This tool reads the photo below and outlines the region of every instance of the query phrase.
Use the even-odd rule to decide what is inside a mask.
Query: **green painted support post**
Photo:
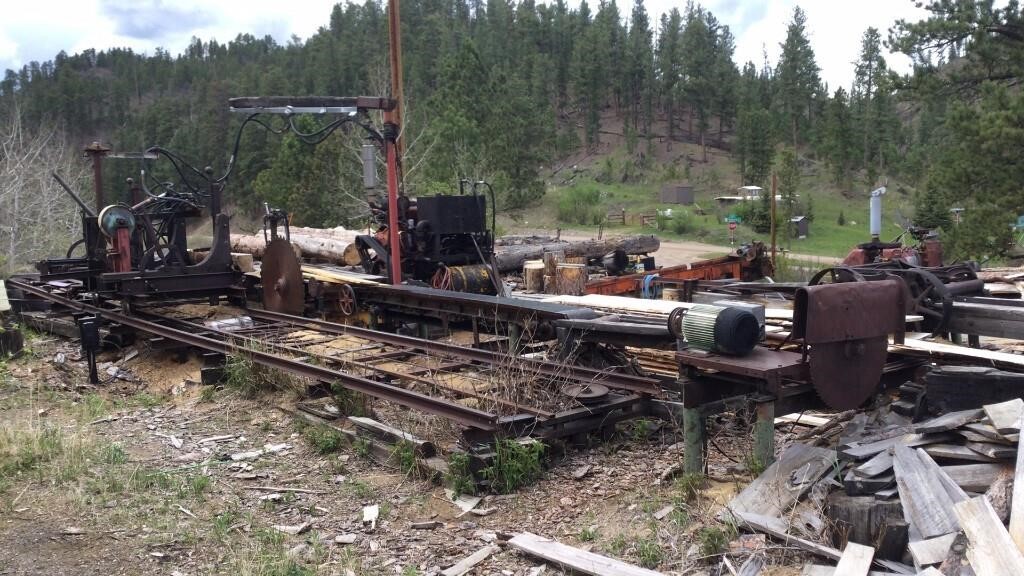
[[[766,468],[774,461],[774,421],[775,417],[774,402],[760,402],[755,404],[756,420],[754,424],[754,455],[760,465]]]
[[[703,474],[704,468],[704,455],[705,433],[704,418],[699,408],[683,408],[684,454],[683,471],[687,474]]]

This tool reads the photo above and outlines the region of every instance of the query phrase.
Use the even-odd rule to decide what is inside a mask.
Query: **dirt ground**
[[[109,381],[96,387],[88,385],[84,363],[75,344],[45,335],[33,335],[24,355],[0,365],[0,574],[82,574],[401,575],[434,574],[487,545],[497,543],[501,548],[470,573],[509,576],[541,573],[543,562],[503,546],[508,535],[524,530],[672,574],[720,574],[723,552],[738,567],[753,548],[768,551],[769,574],[798,574],[800,559],[792,549],[738,534],[733,527],[715,520],[716,511],[749,480],[749,432],[730,419],[715,428],[708,486],[696,486],[692,478],[658,481],[663,471],[682,460],[681,436],[671,423],[645,419],[624,423],[613,440],[553,457],[540,480],[509,495],[485,494],[477,509],[494,511],[484,516],[462,512],[439,486],[378,463],[358,448],[319,442],[277,406],[292,406],[296,393],[279,390],[245,398],[237,389],[199,386],[199,361],[141,349],[104,353],[100,374]],[[376,525],[362,522],[365,506],[380,506]],[[435,528],[415,529],[412,523],[436,521]],[[557,566],[545,566],[544,574],[561,574]]]

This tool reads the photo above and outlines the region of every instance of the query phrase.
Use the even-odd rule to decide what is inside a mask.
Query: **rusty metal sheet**
[[[873,338],[893,334],[902,335],[905,330],[906,289],[902,281],[895,279],[888,279],[879,281],[824,284],[798,289],[795,295],[793,337],[802,339],[809,344],[840,342]]]

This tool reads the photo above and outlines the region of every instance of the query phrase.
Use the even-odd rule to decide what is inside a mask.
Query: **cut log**
[[[638,235],[619,238],[614,238],[602,240],[589,240],[529,245],[506,246],[495,254],[499,271],[504,272],[518,271],[522,268],[524,261],[543,258],[545,253],[562,251],[565,257],[575,257],[598,258],[616,250],[622,250],[631,255],[640,255],[656,252],[660,246],[660,241],[655,235]],[[552,275],[553,269],[547,274]]]
[[[563,263],[557,265],[555,274],[556,292],[559,294],[579,296],[583,294],[588,278],[585,265],[577,264]]]
[[[527,292],[540,293],[544,293],[544,265],[542,261],[527,261],[524,265],[523,271],[525,288]]]
[[[291,234],[290,239],[293,248],[298,250],[297,255],[307,258],[316,258],[339,264],[345,264],[345,250],[351,242],[332,238],[320,238]],[[258,257],[262,257],[266,244],[262,234],[250,236],[231,234],[232,251],[246,253]]]

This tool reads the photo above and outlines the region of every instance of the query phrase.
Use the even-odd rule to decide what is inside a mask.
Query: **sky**
[[[266,0],[220,0],[213,2],[194,0],[39,0],[20,4],[17,10],[6,10],[0,20],[0,69],[16,69],[29,62],[51,60],[61,49],[70,54],[90,48],[130,47],[137,52],[151,53],[159,46],[175,55],[185,48],[193,36],[225,42],[244,32],[260,37],[269,33],[283,45],[294,35],[306,39],[327,23],[334,0],[300,0],[294,3]],[[748,59],[761,66],[765,52],[774,66],[795,5],[799,4],[807,14],[809,35],[823,79],[833,91],[840,86],[848,89],[853,79],[853,62],[858,56],[861,35],[869,25],[880,29],[883,39],[897,18],[916,20],[924,17],[925,11],[914,6],[913,0],[860,0],[856,2],[833,0],[704,0],[700,2],[731,28],[737,40],[736,60],[740,68]],[[645,0],[655,26],[659,15],[674,7],[685,8],[684,0]],[[908,72],[909,62],[900,55],[886,55],[891,68]],[[620,11],[627,18],[633,2],[629,0],[618,0]]]

